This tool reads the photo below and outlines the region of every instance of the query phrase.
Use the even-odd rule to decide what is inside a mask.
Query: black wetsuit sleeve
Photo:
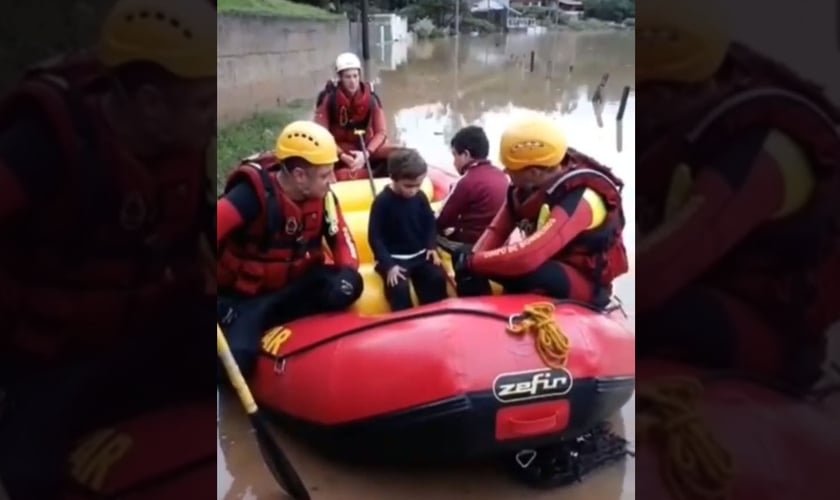
[[[61,175],[63,170],[59,167],[64,160],[57,134],[44,116],[35,111],[22,116],[0,132],[0,164],[11,171],[19,181],[30,201],[48,199],[57,193],[58,188],[64,180]]]
[[[233,186],[224,197],[236,208],[243,220],[244,224],[250,223],[257,219],[261,208],[257,193],[248,182],[242,181]]]

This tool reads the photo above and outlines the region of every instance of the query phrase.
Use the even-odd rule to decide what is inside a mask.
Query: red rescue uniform
[[[315,199],[298,202],[292,200],[284,193],[275,173],[270,170],[277,163],[272,154],[267,154],[245,161],[228,178],[226,192],[241,182],[247,182],[256,194],[260,205],[257,217],[242,228],[243,216],[228,199],[219,200],[217,211],[217,243],[219,250],[217,277],[219,289],[247,296],[278,291],[325,262],[324,239],[328,242],[333,261],[340,267],[358,268],[358,256],[354,242],[338,205],[338,201],[331,192],[328,196],[333,198],[335,213],[329,214],[326,208],[326,200]]]
[[[166,157],[149,164],[127,153],[106,122],[101,106],[103,94],[109,90],[109,81],[99,64],[88,59],[68,58],[31,71],[22,82],[0,105],[0,129],[5,137],[0,152],[0,179],[5,194],[0,202],[0,216],[7,242],[0,249],[0,312],[5,319],[0,348],[24,353],[46,361],[117,341],[142,332],[152,323],[172,313],[185,298],[202,294],[206,282],[199,251],[211,217],[206,196],[206,154]],[[20,146],[30,151],[29,157],[15,152]]]
[[[736,368],[773,378],[782,375],[806,388],[819,374],[827,329],[840,318],[840,242],[836,236],[840,221],[840,136],[837,131],[840,114],[818,89],[795,78],[789,72],[735,44],[722,71],[750,75],[747,80],[723,77],[698,107],[696,94],[670,103],[668,109],[684,110],[665,122],[640,123],[640,142],[644,152],[639,168],[640,226],[644,232],[637,253],[638,274],[655,278],[641,281],[637,290],[637,307],[646,337],[640,337],[640,350],[674,349],[694,361],[717,367]],[[676,196],[679,175],[687,179],[681,196]]]
[[[387,120],[380,100],[369,83],[362,82],[358,91],[351,95],[341,86],[329,81],[318,97],[313,121],[328,129],[338,144],[341,155],[361,150],[360,139],[355,131],[364,130],[363,142],[370,157],[371,166],[376,168],[376,176],[384,175],[384,164],[392,148],[386,145],[387,135]],[[346,170],[348,166],[340,160],[336,165],[336,175],[338,180],[346,180],[356,178],[368,178],[367,170],[363,169],[353,172]]]
[[[217,242],[219,254],[217,273],[219,292],[217,300],[217,318],[227,338],[232,353],[244,376],[248,377],[253,370],[260,351],[260,338],[266,329],[312,314],[346,309],[352,305],[362,293],[363,282],[358,270],[358,253],[337,201],[331,192],[325,199],[315,199],[297,202],[287,196],[278,180],[275,169],[277,161],[272,153],[247,159],[229,177],[223,198],[217,202]],[[333,264],[327,264],[324,241],[331,252]]]
[[[609,169],[596,161],[570,148],[564,161],[565,166],[557,177],[535,192],[523,193],[514,187],[509,188],[507,201],[488,229],[475,245],[474,252],[468,264],[470,272],[503,282],[518,279],[540,271],[546,263],[566,281],[564,297],[588,302],[608,300],[614,279],[629,270],[628,262],[622,236],[625,223],[620,194],[623,184]],[[606,212],[603,222],[593,228],[594,216],[592,205],[587,199],[587,189],[599,196]],[[522,241],[508,246],[502,246],[517,227],[528,236]],[[543,225],[538,228],[538,220],[544,205],[549,209],[549,216]]]

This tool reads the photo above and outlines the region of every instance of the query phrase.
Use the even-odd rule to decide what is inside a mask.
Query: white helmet
[[[335,64],[335,70],[337,74],[345,70],[350,69],[356,69],[361,72],[362,67],[361,62],[358,57],[354,54],[350,52],[340,54],[336,59]]]

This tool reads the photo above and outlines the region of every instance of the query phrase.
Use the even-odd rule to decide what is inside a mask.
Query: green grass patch
[[[217,135],[217,190],[221,191],[228,173],[239,164],[242,159],[255,153],[266,151],[273,149],[276,139],[283,127],[292,121],[305,117],[311,107],[302,102],[293,104],[279,110],[257,114],[246,120],[220,128]]]
[[[342,16],[327,11],[310,5],[296,3],[286,0],[218,0],[218,11],[222,13],[235,13],[269,17],[275,17],[306,20],[339,20]]]

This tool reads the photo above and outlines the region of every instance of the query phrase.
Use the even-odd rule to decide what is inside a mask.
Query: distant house
[[[538,7],[542,7],[559,10],[570,14],[579,15],[583,10],[583,2],[580,0],[516,0],[511,4],[517,8]]]
[[[522,14],[510,6],[510,0],[473,0],[470,10],[473,17],[484,19],[491,22],[497,26],[507,27],[509,13],[518,16]]]

